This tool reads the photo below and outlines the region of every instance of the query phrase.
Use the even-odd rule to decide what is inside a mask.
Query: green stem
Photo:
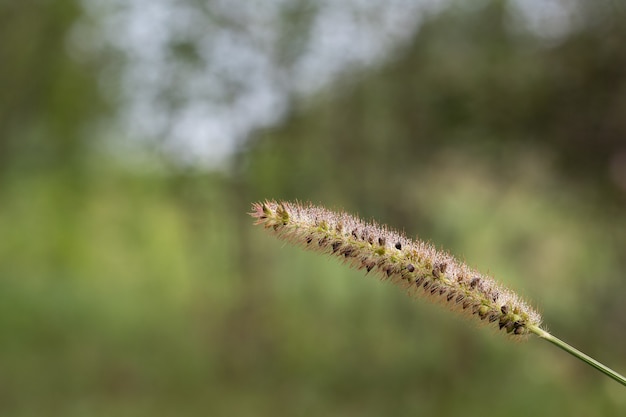
[[[626,387],[626,378],[618,373],[592,358],[542,329],[535,326],[530,326],[528,329],[539,337],[548,341],[574,356],[585,362]]]

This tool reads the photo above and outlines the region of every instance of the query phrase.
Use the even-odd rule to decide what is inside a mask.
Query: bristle
[[[455,311],[463,311],[485,323],[493,323],[510,335],[516,337],[527,335],[531,327],[540,327],[541,317],[514,293],[498,284],[494,279],[476,271],[442,251],[422,241],[411,241],[401,234],[374,223],[367,223],[346,213],[336,213],[317,206],[286,202],[267,201],[253,204],[251,215],[257,219],[255,224],[261,224],[280,238],[308,249],[321,251],[341,258],[352,267],[376,272],[381,279],[391,281],[406,289],[419,288],[423,291],[410,291],[440,303]]]

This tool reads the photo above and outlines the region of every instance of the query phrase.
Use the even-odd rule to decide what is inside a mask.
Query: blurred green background
[[[501,416],[617,416],[626,414],[626,396],[622,386],[538,339],[516,344],[491,331],[324,258],[286,245],[251,225],[250,203],[262,199],[299,199],[353,212],[433,242],[534,301],[552,332],[617,370],[626,373],[626,15],[620,1],[542,2],[482,1],[476,3],[392,1],[385,5],[354,0],[343,3],[291,0],[255,2],[45,0],[25,2],[0,1],[0,413],[4,416]]]

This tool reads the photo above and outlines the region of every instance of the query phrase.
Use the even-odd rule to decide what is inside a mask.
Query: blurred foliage
[[[79,0],[42,1],[16,2],[4,1],[0,3],[0,103],[0,170],[5,171],[11,167],[21,170],[60,169],[72,168],[80,163],[86,151],[89,125],[106,113],[106,106],[99,90],[95,71],[98,63],[79,62],[69,56],[67,44],[72,26],[83,16]]]
[[[266,198],[306,199],[355,212],[435,242],[535,300],[552,331],[623,373],[626,319],[624,267],[626,242],[622,156],[626,152],[624,15],[601,7],[556,45],[513,27],[504,1],[473,8],[454,6],[428,20],[391,63],[344,78],[309,101],[297,103],[284,124],[260,133],[241,148],[229,173],[207,172],[166,164],[148,169],[99,151],[95,131],[114,105],[98,88],[100,66],[73,58],[64,44],[81,11],[79,2],[65,1],[3,4],[0,22],[0,260],[0,414],[9,416],[188,415],[360,415],[516,416],[539,415],[598,416],[624,415],[626,401],[620,386],[544,343],[512,344],[494,332],[479,329],[436,306],[409,299],[402,292],[312,254],[288,247],[252,227],[247,212],[251,201]]]

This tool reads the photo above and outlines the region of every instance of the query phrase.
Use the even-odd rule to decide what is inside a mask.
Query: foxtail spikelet
[[[368,223],[346,213],[336,213],[321,207],[287,202],[267,201],[263,203],[254,203],[250,215],[257,219],[256,224],[261,224],[281,238],[308,249],[330,254],[341,259],[355,268],[377,273],[384,280],[388,280],[406,289],[411,293],[424,296],[449,308],[477,318],[482,322],[494,325],[514,338],[522,338],[531,333],[551,343],[600,371],[626,387],[626,378],[541,328],[541,316],[513,292],[500,285],[492,278],[482,274],[428,243],[410,240],[403,235],[375,223]]]
[[[304,248],[323,252],[340,258],[353,267],[376,273],[382,280],[389,281],[408,290],[412,294],[424,296],[449,308],[475,317],[484,323],[492,324],[513,337],[518,338],[529,334],[532,328],[539,328],[542,317],[517,295],[499,284],[492,278],[482,274],[428,243],[409,239],[399,233],[374,223],[367,223],[349,214],[333,212],[318,206],[286,202],[267,201],[253,204],[251,215],[257,219],[256,224],[261,224],[281,238]]]

